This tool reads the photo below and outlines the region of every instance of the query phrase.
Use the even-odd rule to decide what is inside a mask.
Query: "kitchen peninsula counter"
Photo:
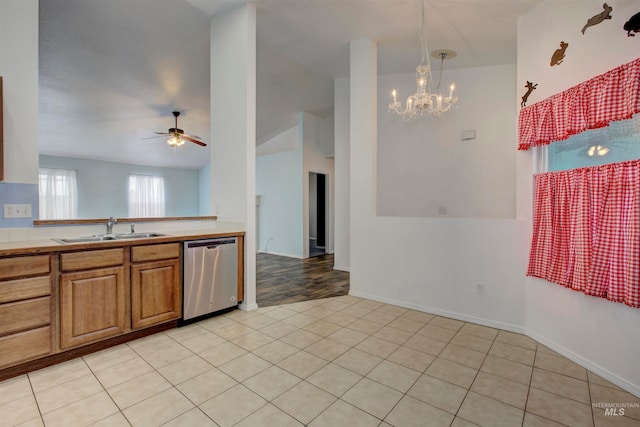
[[[52,238],[46,239],[27,240],[11,242],[0,242],[0,257],[58,252],[64,252],[80,250],[86,250],[149,244],[181,242],[191,240],[236,236],[244,236],[245,232],[241,229],[233,230],[229,229],[219,230],[213,230],[193,229],[191,230],[182,230],[161,232],[163,236],[130,239],[122,238],[114,240],[110,240],[74,243],[61,243]]]
[[[179,230],[158,226],[153,232],[145,231],[136,234],[163,234],[150,237],[127,238],[126,233],[118,233],[118,239],[64,243],[51,238],[4,242],[0,242],[0,346],[0,380],[18,375],[165,330],[176,327],[182,316],[182,282],[183,242],[223,237],[237,237],[237,269],[238,303],[244,299],[244,230],[237,223]],[[75,228],[50,230],[56,239],[89,236],[96,228]],[[34,235],[48,233],[36,229]]]

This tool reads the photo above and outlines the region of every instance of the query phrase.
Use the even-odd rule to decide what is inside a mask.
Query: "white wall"
[[[260,198],[260,205],[258,209],[258,250],[280,255],[302,258],[304,253],[303,248],[303,172],[302,147],[297,143],[298,138],[297,133],[288,132],[287,136],[295,138],[296,149],[258,156],[256,160],[256,191]]]
[[[377,187],[378,215],[391,216],[471,218],[515,218],[515,151],[511,150],[515,128],[515,65],[495,66],[448,70],[444,73],[442,85],[446,94],[451,83],[455,82],[457,95],[460,99],[457,105],[437,118],[430,117],[413,122],[406,122],[388,111],[391,90],[395,87],[402,99],[415,91],[415,73],[378,76],[378,91],[381,98],[378,103],[378,172]],[[466,130],[476,131],[476,140],[461,141],[461,133]]]
[[[570,1],[560,2],[547,0],[521,17],[518,26],[518,62],[517,67],[518,95],[523,96],[526,79],[539,85],[529,98],[529,105],[637,58],[640,47],[638,37],[628,37],[622,28],[627,19],[638,11],[638,1],[615,2],[612,19],[587,29],[584,35],[579,32],[588,17],[601,10],[602,4],[598,1]],[[591,297],[539,279],[525,278],[527,309],[526,323],[530,335],[637,395],[640,395],[640,370],[637,365],[640,354],[640,310],[599,298]],[[524,167],[525,161],[531,166],[531,153],[519,153],[519,164],[524,164],[519,173],[519,189],[531,193],[531,168]],[[549,60],[560,40],[569,42],[565,60],[559,66],[549,67]]]
[[[328,211],[333,213],[334,199],[334,159],[326,156],[331,153],[327,145],[332,145],[332,134],[327,137],[322,119],[309,113],[304,112],[300,114],[299,126],[302,128],[303,168],[303,221],[304,238],[303,255],[306,259],[309,255],[309,172],[325,174],[325,187],[328,197]],[[334,234],[333,215],[329,215],[326,219],[327,238],[325,244],[325,250],[328,254],[333,252],[333,236]]]
[[[3,78],[4,118],[4,181],[8,183],[22,183],[37,184],[38,170],[38,29],[39,23],[38,0],[2,0],[0,4],[0,74]]]
[[[522,331],[525,319],[525,289],[523,285],[528,248],[525,222],[502,218],[478,219],[386,217],[376,215],[376,197],[380,197],[378,182],[381,169],[389,176],[397,168],[419,170],[423,168],[424,144],[435,143],[415,136],[416,129],[399,128],[400,138],[391,127],[398,126],[379,115],[376,127],[375,117],[368,119],[365,131],[371,126],[378,132],[363,138],[359,122],[354,123],[353,114],[363,115],[360,106],[371,103],[379,114],[379,104],[386,109],[388,92],[385,88],[384,98],[377,100],[357,98],[359,102],[351,107],[351,190],[351,293],[357,295],[516,331]],[[499,107],[504,125],[488,117],[486,103],[479,102],[479,96],[485,89],[474,89],[470,75],[483,75],[482,81],[491,85],[498,101],[515,92],[508,84],[513,82],[514,69],[511,65],[492,69],[473,69],[457,73],[466,84],[457,85],[462,103],[468,91],[471,99],[464,109],[464,118],[454,119],[482,130],[477,133],[482,139],[461,148],[469,150],[499,140],[499,147],[508,152],[515,150],[514,121],[515,107]],[[483,166],[510,181],[514,180],[513,154],[497,154],[501,161],[486,162]],[[514,216],[515,189],[511,183],[504,187],[502,195],[511,207],[508,215]],[[387,156],[394,157],[391,148],[403,152],[404,163],[389,167]],[[473,179],[467,170],[474,159],[466,158],[462,166],[455,167],[454,172]],[[387,76],[380,76],[374,89],[364,88],[365,94],[389,83]],[[449,140],[458,136],[459,125],[451,124]],[[476,295],[477,284],[485,285],[485,295]],[[448,182],[437,180],[445,190],[452,188]],[[350,96],[365,96],[352,87]],[[396,186],[394,192],[405,192],[406,186]],[[401,136],[418,138],[417,145]],[[476,173],[483,174],[481,167],[473,166]],[[481,121],[488,121],[492,129],[487,129]],[[481,135],[492,131],[493,139]],[[492,72],[498,74],[499,80],[491,77]],[[360,70],[357,74],[359,81],[364,70]],[[440,125],[438,119],[432,126]],[[512,160],[504,163],[510,155]]]
[[[208,216],[214,214],[211,205],[211,177],[210,179],[211,171],[210,164],[209,164],[202,168],[198,172],[198,182],[199,192],[198,196],[199,204],[199,211],[198,215],[203,216]]]
[[[349,79],[334,79],[334,129],[335,181],[334,214],[335,218],[334,235],[334,269],[349,271],[350,267],[350,225],[350,174],[349,170],[350,156],[349,135],[350,129],[349,108]]]
[[[257,146],[256,151],[257,156],[272,154],[284,151],[295,150],[299,147],[298,133],[299,131],[298,124],[289,129],[264,142]]]
[[[318,133],[319,145],[321,152],[323,156],[329,158],[333,158],[335,155],[334,128],[334,115],[332,114],[328,116],[321,118],[318,124]]]
[[[325,182],[329,206],[329,213],[333,211],[333,189],[334,159],[326,157],[331,150],[327,147],[332,144],[333,135],[328,132],[327,120],[302,111],[299,115],[299,125],[260,145],[260,152],[269,154],[258,156],[256,166],[257,192],[261,197],[261,203],[258,209],[259,223],[258,250],[281,255],[303,258],[309,257],[310,197],[310,172],[326,174]],[[326,218],[326,225],[328,237],[325,246],[328,253],[333,251],[333,213]]]

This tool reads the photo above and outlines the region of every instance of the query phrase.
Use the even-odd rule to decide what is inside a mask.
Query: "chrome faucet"
[[[117,219],[113,218],[115,217],[110,217],[107,222],[106,224],[107,230],[106,234],[112,234],[112,231],[113,225],[117,223]]]

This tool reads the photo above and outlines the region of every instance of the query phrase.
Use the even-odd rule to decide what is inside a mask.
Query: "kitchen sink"
[[[137,239],[157,237],[165,236],[164,234],[158,233],[121,233],[117,234],[109,234],[99,235],[85,236],[73,238],[69,238],[55,239],[54,240],[60,243],[66,244],[75,243],[85,243],[105,241]]]
[[[70,238],[54,239],[56,241],[60,243],[75,243],[92,242],[105,241],[116,240],[112,235],[96,236],[87,236],[74,238]]]
[[[124,233],[120,234],[115,234],[113,235],[115,239],[133,239],[146,238],[159,237],[164,236],[164,234],[158,233]]]

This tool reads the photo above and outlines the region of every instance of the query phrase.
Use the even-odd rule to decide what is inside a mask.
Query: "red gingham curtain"
[[[553,142],[563,140],[583,131],[607,126],[612,121],[628,119],[640,111],[640,57],[632,62],[620,66],[571,88],[530,106],[521,109],[518,117],[519,150],[527,150],[533,146],[547,145]]]
[[[534,176],[535,190],[533,234],[527,275],[541,278],[587,294],[625,303],[632,307],[640,307],[640,159],[613,164],[538,174]]]

